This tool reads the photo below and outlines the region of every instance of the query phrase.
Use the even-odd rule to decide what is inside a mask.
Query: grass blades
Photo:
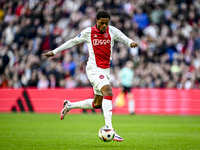
[[[113,141],[105,143],[98,138],[98,132],[100,127],[104,126],[104,119],[102,114],[81,114],[77,115],[73,114],[69,114],[61,121],[58,114],[36,114],[32,113],[28,114],[24,113],[16,113],[4,114],[0,113],[0,149],[5,150],[43,150],[47,149],[49,150],[53,149],[58,150],[58,149],[73,150],[81,149],[92,150],[112,150],[110,149],[119,150],[158,150],[162,149],[171,150],[196,150],[200,149],[200,116],[153,116],[113,115],[113,125],[116,131],[125,140],[122,142],[117,142]]]

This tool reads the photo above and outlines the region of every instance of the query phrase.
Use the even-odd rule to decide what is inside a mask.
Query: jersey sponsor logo
[[[80,37],[82,35],[80,34],[77,36]]]
[[[100,75],[99,78],[102,79],[104,78],[104,75]]]
[[[97,39],[93,39],[93,45],[105,45],[110,43],[111,41],[109,39],[105,40],[107,39],[101,40]]]

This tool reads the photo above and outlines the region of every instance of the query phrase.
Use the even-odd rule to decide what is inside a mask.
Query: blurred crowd
[[[85,68],[88,56],[88,51],[86,43],[83,43],[61,52],[52,58],[48,59],[40,55],[57,47],[68,40],[76,36],[85,28],[95,25],[96,13],[100,10],[107,10],[111,15],[110,25],[115,26],[128,36],[139,44],[138,48],[130,48],[120,42],[116,42],[113,48],[113,59],[111,65],[111,77],[110,81],[113,87],[120,87],[118,74],[127,61],[132,61],[134,65],[134,74],[133,87],[138,88],[162,88],[185,89],[196,89],[200,88],[200,0],[9,0],[8,0],[0,0],[0,87],[9,87],[18,88],[23,87],[52,88],[61,87],[65,88],[86,87],[91,86],[86,74]]]

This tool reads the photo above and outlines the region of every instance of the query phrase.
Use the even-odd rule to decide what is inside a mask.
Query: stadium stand
[[[111,82],[113,87],[119,87],[118,78],[118,73],[128,59],[134,63],[134,70],[135,74],[133,84],[135,88],[153,88],[196,89],[200,89],[200,0],[124,0],[123,1],[117,0],[43,0],[0,0],[0,88],[10,87],[17,88],[23,87],[52,88],[60,87],[64,88],[87,87],[91,86],[87,78],[85,71],[86,62],[88,57],[88,52],[86,44],[81,44],[59,53],[51,59],[43,58],[41,54],[55,48],[71,38],[77,36],[84,28],[95,25],[95,16],[98,11],[104,9],[108,11],[111,15],[110,25],[116,26],[118,28],[128,36],[140,44],[138,48],[129,48],[120,42],[116,42],[113,51],[113,59],[111,65]]]

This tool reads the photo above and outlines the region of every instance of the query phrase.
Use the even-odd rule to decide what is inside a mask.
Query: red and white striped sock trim
[[[112,96],[104,96],[103,99],[110,100],[112,101]]]
[[[94,102],[93,100],[92,105],[92,106],[95,110]]]

